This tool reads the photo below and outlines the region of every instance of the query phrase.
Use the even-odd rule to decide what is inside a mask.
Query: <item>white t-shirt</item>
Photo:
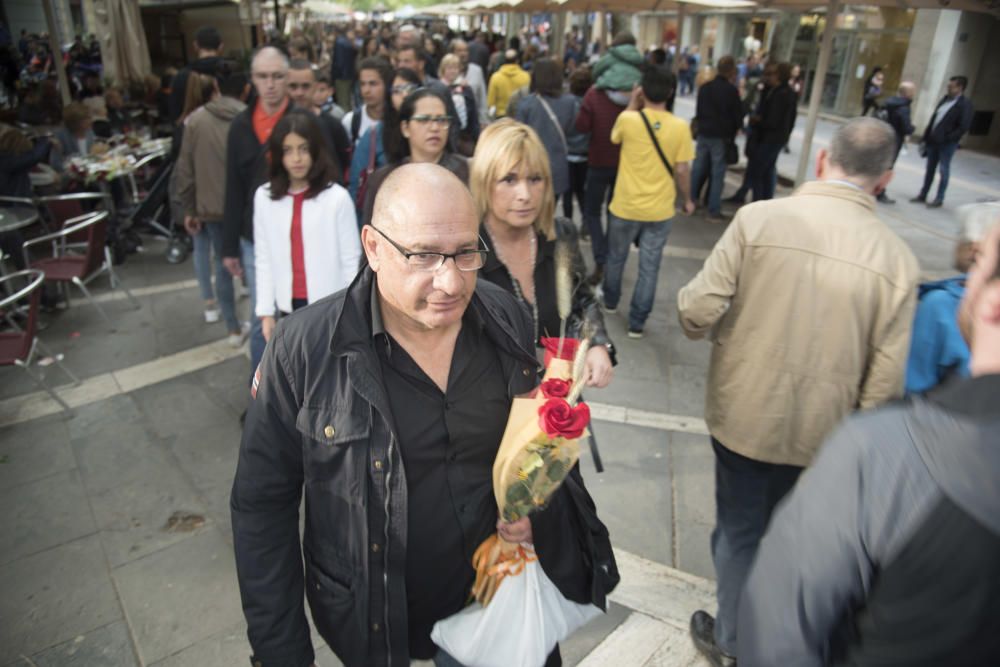
[[[354,145],[361,138],[368,129],[378,122],[369,115],[367,109],[367,105],[363,105],[363,113],[361,119],[360,126],[356,137],[352,136],[352,129],[353,117],[357,110],[353,110],[345,114],[341,122]]]

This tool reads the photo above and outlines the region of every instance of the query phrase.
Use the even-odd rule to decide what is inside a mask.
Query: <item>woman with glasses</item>
[[[278,122],[268,142],[270,170],[270,181],[256,190],[254,201],[254,251],[256,270],[256,294],[255,315],[260,318],[265,341],[270,339],[278,314],[286,314],[346,287],[358,271],[361,250],[353,207],[347,191],[337,183],[339,176],[327,152],[319,124],[312,114],[294,109]]]
[[[586,357],[585,378],[588,386],[605,387],[613,375],[614,348],[607,335],[603,317],[592,287],[586,280],[586,269],[575,228],[569,219],[555,217],[555,200],[547,152],[535,130],[511,119],[503,119],[487,127],[482,133],[472,161],[470,186],[481,220],[481,235],[491,249],[480,276],[514,293],[532,313],[537,339],[560,336],[560,320],[557,305],[557,251],[567,251],[572,288],[571,311],[567,324],[567,336],[578,337],[585,322],[592,328],[591,345]]]
[[[400,67],[393,75],[391,85],[386,86],[386,97],[389,104],[385,104],[382,120],[371,127],[363,134],[356,144],[352,158],[349,186],[351,197],[357,209],[359,228],[370,179],[377,169],[389,162],[385,150],[388,135],[399,134],[399,109],[408,94],[421,86],[420,77],[412,70]]]
[[[399,108],[399,131],[386,130],[386,149],[391,162],[374,173],[369,182],[362,217],[363,224],[370,224],[375,197],[381,185],[389,174],[401,165],[412,162],[435,163],[451,171],[468,186],[469,176],[468,162],[465,158],[452,151],[449,140],[449,132],[455,120],[446,113],[447,106],[443,95],[435,89],[419,88],[407,96]]]

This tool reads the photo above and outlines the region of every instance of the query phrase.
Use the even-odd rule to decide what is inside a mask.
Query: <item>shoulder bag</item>
[[[650,136],[660,158],[672,179],[674,178],[674,171],[667,158],[663,152],[661,147],[650,123],[648,119],[641,109],[639,113]]]

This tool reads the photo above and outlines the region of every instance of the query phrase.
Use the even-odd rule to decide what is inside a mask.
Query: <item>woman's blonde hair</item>
[[[462,68],[460,59],[457,55],[450,53],[442,57],[439,66],[439,71],[443,71],[447,66],[454,66],[458,68],[460,73]]]
[[[484,220],[489,212],[493,190],[502,178],[518,167],[526,168],[529,174],[538,174],[542,176],[545,187],[539,216],[533,223],[534,229],[549,239],[555,239],[554,221],[555,205],[550,165],[547,152],[536,132],[529,126],[509,118],[505,118],[489,125],[481,134],[473,157],[470,173],[470,187],[480,220]]]

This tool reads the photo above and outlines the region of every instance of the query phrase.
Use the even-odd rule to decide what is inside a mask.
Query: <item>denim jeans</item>
[[[249,290],[250,312],[250,320],[251,324],[249,340],[251,372],[249,381],[252,382],[252,377],[258,366],[265,350],[266,342],[263,336],[261,320],[255,315],[256,299],[256,290],[254,244],[246,239],[241,237],[241,262]]]
[[[639,264],[637,280],[631,300],[629,314],[629,330],[641,331],[653,307],[662,252],[672,226],[672,219],[655,222],[642,222],[621,219],[609,212],[609,226],[608,230],[609,252],[603,287],[604,301],[608,308],[616,308],[621,296],[621,284],[624,267],[632,244],[638,237],[639,245]]]
[[[696,156],[692,173],[692,197],[699,199],[704,180],[709,177],[708,207],[711,214],[721,214],[721,198],[726,168],[725,156],[726,146],[726,140],[721,138],[699,137],[697,141]]]
[[[958,146],[957,142],[942,144],[926,144],[927,154],[927,162],[923,186],[920,192],[920,198],[926,198],[930,192],[937,169],[940,164],[940,179],[937,194],[935,201],[942,202],[948,185],[950,174],[950,164]]]
[[[736,656],[737,640],[737,616],[741,592],[760,543],[776,505],[794,486],[803,469],[799,467],[766,463],[747,458],[728,449],[713,437],[711,441],[715,456],[716,509],[717,513],[716,526],[711,537],[711,551],[716,572],[718,609],[715,621],[715,642],[722,651],[732,656]]]
[[[776,187],[776,163],[782,149],[782,145],[775,143],[760,143],[756,147],[748,165],[750,184],[753,191],[753,200],[756,201],[773,199]]]
[[[203,222],[200,231],[193,236],[194,251],[193,260],[196,277],[198,281],[202,299],[206,301],[216,300],[218,304],[228,331],[232,333],[240,331],[240,324],[235,312],[235,304],[233,278],[223,264],[221,256],[223,239],[222,224],[218,222]],[[215,285],[213,291],[212,274],[213,265],[215,276]]]
[[[587,171],[585,191],[583,216],[590,234],[593,255],[596,265],[601,266],[607,264],[608,254],[608,240],[602,222],[602,214],[604,209],[611,201],[617,173],[617,167],[596,167],[590,166]]]

